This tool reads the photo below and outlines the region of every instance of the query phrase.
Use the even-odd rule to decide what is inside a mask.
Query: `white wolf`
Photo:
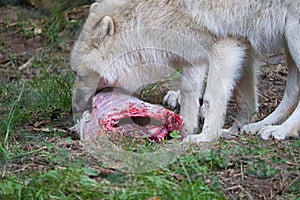
[[[175,68],[183,66],[183,78],[181,86],[181,112],[187,133],[192,134],[198,126],[199,106],[199,99],[202,93],[203,80],[208,65],[209,69],[203,107],[205,120],[203,129],[201,134],[188,136],[187,140],[198,142],[216,140],[220,134],[223,126],[227,103],[236,82],[240,77],[237,87],[237,101],[240,112],[237,117],[237,122],[231,130],[235,130],[246,123],[251,121],[257,109],[255,89],[255,77],[254,72],[255,58],[282,48],[286,48],[289,73],[287,88],[282,102],[275,112],[262,122],[246,126],[243,130],[254,132],[261,131],[264,137],[272,135],[279,139],[284,139],[290,136],[298,136],[300,114],[299,95],[300,77],[299,73],[300,63],[300,34],[299,14],[300,4],[296,1],[264,0],[248,0],[244,1],[236,0],[133,0],[122,1],[112,0],[99,0],[91,6],[89,15],[83,28],[80,36],[76,42],[71,57],[71,65],[77,76],[74,95],[73,110],[80,113],[87,109],[91,98],[97,90],[106,87],[121,87],[131,92],[148,83],[158,80]],[[281,126],[268,126],[275,124],[286,120]],[[289,114],[295,109],[294,113],[288,118]]]

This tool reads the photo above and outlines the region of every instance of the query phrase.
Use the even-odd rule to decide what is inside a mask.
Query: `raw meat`
[[[96,136],[100,136],[111,132],[115,132],[137,137],[146,137],[151,141],[161,142],[163,139],[167,139],[170,137],[170,133],[176,130],[181,131],[182,127],[182,120],[180,116],[159,105],[154,105],[143,101],[122,91],[114,89],[116,90],[103,91],[99,92],[93,99],[93,105],[92,112],[84,121],[84,123],[81,122],[81,139],[85,140]]]

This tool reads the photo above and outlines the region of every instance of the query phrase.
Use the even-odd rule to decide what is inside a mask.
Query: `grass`
[[[75,34],[73,30],[78,30],[80,21],[69,21],[65,19],[65,12],[70,12],[61,8],[56,8],[51,15],[46,15],[32,23],[30,17],[19,19],[18,25],[6,30],[17,32],[19,37],[27,40],[41,36],[42,50],[34,52],[32,59],[23,60],[21,52],[13,52],[1,37],[0,53],[10,52],[6,61],[0,64],[0,166],[1,170],[0,179],[0,193],[1,199],[147,199],[151,200],[170,199],[267,199],[271,198],[286,199],[300,199],[300,175],[300,140],[294,140],[281,142],[273,141],[266,142],[255,136],[247,135],[234,140],[222,140],[204,154],[201,146],[193,145],[186,155],[180,156],[170,165],[149,172],[139,173],[127,173],[105,168],[103,164],[92,157],[88,152],[84,151],[84,147],[77,137],[67,130],[72,125],[71,100],[74,77],[68,66],[69,53]],[[156,150],[157,146],[146,143],[142,143],[127,150],[144,152]],[[151,98],[155,96],[156,89],[152,89],[144,92],[150,93]],[[34,28],[41,28],[42,32],[38,36],[34,32]],[[18,68],[29,60],[28,64],[23,70]],[[5,24],[1,24],[2,28],[7,28]]]

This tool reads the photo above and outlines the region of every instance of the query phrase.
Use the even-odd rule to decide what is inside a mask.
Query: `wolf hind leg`
[[[295,108],[296,107],[299,100],[299,90],[298,81],[300,78],[299,71],[296,66],[294,61],[289,52],[286,49],[286,62],[288,70],[288,74],[286,87],[283,98],[281,102],[277,108],[269,115],[264,119],[258,122],[246,125],[242,128],[242,132],[256,134],[258,134],[260,130],[268,126],[272,125],[276,125],[280,124],[286,120],[291,113]]]
[[[285,108],[286,113],[283,113],[287,118],[281,125],[277,126],[267,126],[261,129],[259,133],[263,139],[269,139],[271,136],[279,140],[284,140],[290,137],[294,137],[295,138],[299,137],[300,125],[300,33],[300,27],[299,18],[289,16],[287,21],[286,32],[287,48],[288,46],[287,63],[289,72],[288,76],[288,80],[283,100],[281,103],[281,107]],[[288,115],[292,112],[291,116]],[[277,114],[283,114],[279,113]]]

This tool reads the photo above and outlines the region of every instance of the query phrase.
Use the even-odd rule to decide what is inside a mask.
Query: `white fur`
[[[211,141],[219,139],[224,122],[227,104],[231,96],[231,93],[235,86],[235,82],[239,77],[239,76],[243,61],[245,57],[246,47],[241,43],[239,43],[233,40],[227,39],[228,40],[223,40],[217,43],[212,46],[212,53],[208,75],[207,84],[204,96],[202,109],[202,113],[205,119],[202,132],[200,135],[191,135],[186,138],[185,141],[201,142],[206,141]],[[231,56],[227,56],[227,52],[230,52]]]
[[[168,91],[168,93],[164,96],[163,100],[163,104],[164,104],[173,109],[177,108],[176,107],[180,106],[181,102],[180,90],[176,90],[178,91]]]

